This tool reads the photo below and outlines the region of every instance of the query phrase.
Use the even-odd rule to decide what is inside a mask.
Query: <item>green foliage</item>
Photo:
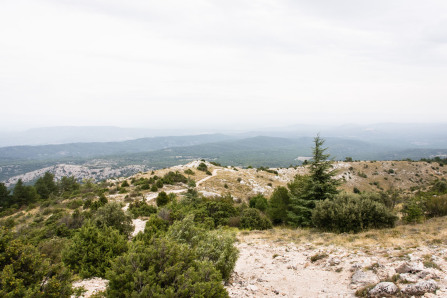
[[[236,263],[238,255],[238,250],[233,245],[236,239],[234,234],[229,233],[222,230],[213,230],[205,233],[201,240],[195,248],[196,252],[196,255],[200,261],[210,261],[217,270],[221,273],[222,277],[225,281],[228,281]]]
[[[195,172],[190,169],[187,169],[183,172],[187,175],[195,175]]]
[[[164,182],[160,179],[156,181],[154,185],[159,189],[163,188],[164,183],[162,183]]]
[[[169,171],[171,172],[169,172],[163,176],[162,180],[164,184],[185,183],[187,182],[187,178],[183,175],[177,171],[175,172]]]
[[[169,229],[166,235],[177,242],[187,244],[192,250],[196,250],[197,258],[202,261],[211,261],[214,266],[221,272],[222,276],[226,281],[229,278],[237,259],[237,250],[233,245],[235,238],[233,234],[226,233],[222,230],[208,231],[197,226],[192,215],[189,215],[181,221],[176,221]]]
[[[211,218],[214,222],[214,228],[222,225],[227,225],[229,218],[236,215],[237,213],[236,209],[234,208],[232,198],[228,199],[224,198],[217,198],[213,200],[210,200],[205,203],[206,213],[207,211],[207,217]]]
[[[267,211],[270,218],[274,224],[278,224],[285,223],[287,216],[287,212],[289,207],[290,199],[289,194],[287,188],[283,187],[277,187],[274,191],[270,199],[269,203],[269,207]]]
[[[291,194],[290,203],[287,213],[287,222],[292,225],[299,226],[310,226],[312,223],[312,211],[315,207],[317,202],[333,198],[338,192],[337,187],[340,181],[334,180],[335,172],[332,168],[332,161],[327,159],[331,156],[328,154],[324,154],[327,148],[323,148],[324,140],[318,136],[314,139],[313,158],[310,164],[310,176],[297,176],[293,182],[288,185]]]
[[[447,194],[443,194],[445,195],[438,195],[432,196],[427,199],[425,204],[426,208],[427,215],[430,217],[446,216],[447,214]]]
[[[247,208],[242,211],[242,214],[240,218],[240,227],[244,229],[255,230],[263,230],[270,229],[272,228],[272,224],[270,220],[263,214],[257,209],[253,208]]]
[[[310,164],[310,179],[305,190],[304,198],[308,200],[322,201],[329,198],[333,198],[338,192],[337,187],[340,183],[336,180],[332,178],[336,175],[335,170],[332,170],[332,161],[327,159],[331,156],[324,152],[329,148],[323,148],[324,143],[325,141],[318,135],[314,140],[315,147],[313,149],[313,158]]]
[[[28,205],[37,201],[39,197],[39,196],[36,191],[36,189],[32,186],[28,186],[24,185],[21,179],[19,179],[13,190],[12,200],[13,204],[17,204],[18,206],[27,205]]]
[[[129,184],[127,180],[124,180],[121,184],[121,186],[122,188],[127,187],[129,187]]]
[[[7,207],[11,204],[11,200],[10,191],[9,191],[4,183],[0,183],[0,208],[3,207],[3,208]]]
[[[228,296],[221,282],[221,274],[214,267],[210,261],[200,261],[196,260],[195,252],[186,245],[167,238],[154,238],[147,246],[142,242],[137,242],[132,244],[129,252],[115,261],[112,268],[108,273],[109,285],[106,294],[109,297],[226,297]]]
[[[80,188],[80,184],[79,184],[74,176],[66,177],[68,176],[63,176],[59,182],[59,188],[61,192],[62,193],[66,192],[68,193],[72,193],[79,190]]]
[[[45,172],[44,176],[39,178],[38,179],[35,183],[34,186],[41,199],[48,199],[51,193],[52,194],[56,194],[58,190],[58,188],[54,180],[54,175],[49,172]]]
[[[189,188],[193,188],[196,187],[196,182],[192,179],[188,179],[187,181],[187,185]]]
[[[49,261],[43,257],[35,247],[25,244],[19,240],[13,239],[11,233],[2,228],[0,231],[0,297],[69,297],[71,292],[68,272],[59,266],[54,266],[50,265]]]
[[[422,200],[419,198],[413,198],[413,199],[406,201],[402,209],[403,219],[406,223],[418,223],[422,222],[425,218],[425,207]]]
[[[142,216],[146,217],[157,212],[157,208],[151,205],[148,205],[145,200],[139,200],[133,202],[129,204],[129,208],[128,209],[129,211],[133,216],[135,218]]]
[[[159,216],[155,214],[152,214],[149,219],[146,223],[144,233],[143,232],[145,240],[146,239],[150,239],[153,237],[164,235],[167,231],[169,227],[169,222],[163,219]]]
[[[161,207],[169,203],[169,198],[165,191],[161,191],[156,198],[156,202],[158,207]]]
[[[315,226],[323,230],[337,232],[358,232],[373,228],[385,228],[394,226],[397,218],[391,211],[382,204],[372,200],[368,196],[352,194],[340,194],[333,200],[326,200],[318,202],[315,208],[312,212],[312,221]]]
[[[207,165],[203,162],[202,162],[198,165],[197,169],[200,171],[207,172],[208,170],[208,169]]]
[[[107,226],[100,228],[88,221],[73,237],[71,243],[62,252],[62,259],[63,263],[84,278],[93,277],[91,276],[105,277],[106,270],[110,267],[113,259],[127,251],[127,241],[125,236],[120,234],[119,231]]]
[[[431,186],[431,191],[437,193],[442,194],[447,193],[447,183],[446,181],[438,180],[433,184],[432,188]]]
[[[268,206],[268,204],[267,199],[261,194],[256,195],[256,196],[249,199],[249,207],[251,208],[255,208],[259,210],[265,212]]]
[[[109,227],[113,228],[119,231],[123,235],[129,237],[131,233],[134,229],[132,222],[131,217],[125,213],[122,209],[120,204],[115,202],[111,202],[113,203],[108,203],[98,209],[95,214],[94,219],[95,224],[100,228]]]

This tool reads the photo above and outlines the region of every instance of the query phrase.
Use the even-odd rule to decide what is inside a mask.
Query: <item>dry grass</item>
[[[405,250],[420,246],[447,245],[447,217],[441,217],[432,219],[420,224],[412,225],[401,225],[394,228],[378,230],[372,230],[356,234],[341,234],[320,232],[313,229],[305,229],[275,228],[271,230],[251,232],[250,237],[268,240],[282,244],[287,244],[291,242],[302,245],[327,246],[332,245],[344,247],[351,249],[388,249],[392,248],[398,254],[405,255]]]

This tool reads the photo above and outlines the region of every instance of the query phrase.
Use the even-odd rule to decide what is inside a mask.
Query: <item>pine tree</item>
[[[310,183],[307,184],[306,193],[306,198],[304,199],[319,201],[334,197],[334,195],[338,194],[337,186],[339,185],[339,181],[334,178],[336,171],[332,167],[332,161],[329,159],[330,155],[324,152],[329,148],[323,148],[325,140],[318,135],[314,140],[315,146],[313,149],[313,159],[310,164]]]
[[[331,199],[338,193],[337,186],[339,185],[339,181],[334,178],[336,172],[332,168],[332,161],[329,159],[330,155],[324,152],[328,149],[323,147],[325,141],[318,135],[314,139],[313,158],[310,164],[310,176],[297,176],[293,182],[287,185],[291,193],[290,206],[287,215],[287,220],[289,224],[300,226],[310,226],[312,222],[311,219],[312,211],[315,207],[315,202]]]

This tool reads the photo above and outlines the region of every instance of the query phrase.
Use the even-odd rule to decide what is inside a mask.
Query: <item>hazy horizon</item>
[[[266,127],[282,127],[299,123],[330,125],[382,123],[428,123],[445,122],[447,87],[445,82],[447,69],[447,2],[439,0],[431,1],[402,0],[396,1],[295,1],[287,0],[255,2],[251,1],[130,1],[116,0],[107,2],[96,0],[82,1],[24,0],[2,2],[0,12],[0,130],[21,130],[37,127],[70,126],[107,126],[161,129],[247,130]]]

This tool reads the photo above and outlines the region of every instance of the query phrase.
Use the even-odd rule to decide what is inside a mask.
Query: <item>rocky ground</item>
[[[306,244],[301,241],[293,241],[280,232],[241,232],[238,237],[239,241],[237,245],[240,255],[227,289],[231,297],[355,297],[355,293],[380,297],[392,295],[435,297],[447,297],[447,245],[443,244],[405,248],[397,247],[366,246],[357,248],[331,244],[312,241]]]

